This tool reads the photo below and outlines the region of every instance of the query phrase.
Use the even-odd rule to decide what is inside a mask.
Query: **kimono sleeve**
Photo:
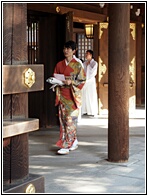
[[[79,89],[77,90],[81,90],[83,87],[86,81],[86,76],[83,66],[82,68],[81,64],[78,72],[76,76],[72,81],[72,86],[76,87],[77,88]]]
[[[82,104],[82,94],[81,89],[82,89],[84,85],[86,80],[86,76],[83,67],[82,69],[82,65],[81,68],[75,80],[72,80],[71,90],[75,104],[76,104],[77,108],[81,108],[80,107]]]

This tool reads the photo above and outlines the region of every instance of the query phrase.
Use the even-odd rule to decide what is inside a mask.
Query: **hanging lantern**
[[[94,37],[93,26],[93,24],[85,24],[85,34],[86,38],[91,39],[95,38]]]

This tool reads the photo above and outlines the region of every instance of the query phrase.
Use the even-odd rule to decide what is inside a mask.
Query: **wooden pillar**
[[[130,25],[130,4],[126,3],[110,3],[109,6],[109,56],[108,73],[109,87],[108,91],[109,95],[108,100],[109,115],[108,130],[108,161],[115,162],[123,162],[128,161],[129,153],[129,111],[128,113],[129,107],[129,37],[130,29],[129,31]]]
[[[3,51],[3,64],[12,65],[16,64],[16,65],[25,63],[27,65],[27,44],[26,40],[27,12],[27,4],[12,3],[10,4],[5,3],[3,6],[3,12],[4,16],[3,25],[4,40]],[[29,169],[29,164],[28,155],[23,154],[24,150],[28,153],[28,134],[25,133],[20,136],[16,136],[9,138],[9,141],[4,147],[3,150],[4,160],[3,175],[4,183],[11,183],[24,178],[25,180],[28,175]],[[20,93],[18,94],[14,94],[4,95],[4,99],[3,108],[4,119],[24,118],[28,117],[28,93]],[[7,139],[4,139],[4,144]]]
[[[66,15],[66,41],[72,40],[73,38],[73,12],[68,12]]]
[[[93,47],[94,54],[94,58],[97,62],[98,60],[98,55],[99,51],[98,53],[99,45],[99,41],[98,37],[99,33],[99,29],[98,24],[96,25],[95,23],[94,28],[94,39],[95,41]]]
[[[141,82],[142,78],[141,80],[142,66],[142,60],[141,56],[142,44],[142,19],[139,15],[139,19],[136,23],[136,105],[141,106],[142,97],[141,90]]]
[[[99,37],[98,39],[99,31],[99,26],[98,28],[99,24],[96,25],[95,23],[94,28],[94,41],[95,39],[93,46],[93,50],[94,54],[92,55],[94,55],[94,59],[97,61],[98,61],[99,47]],[[98,74],[99,74],[97,70],[96,82],[97,94],[98,96],[99,94],[99,89],[98,76],[99,78]],[[98,63],[99,65],[99,62]]]
[[[4,95],[3,110],[4,117],[3,126],[3,188],[4,192],[15,193],[33,193],[44,192],[44,178],[38,175],[33,175],[29,174],[29,158],[28,151],[29,153],[28,142],[28,132],[36,130],[39,128],[39,120],[35,121],[32,119],[28,120],[28,90],[33,91],[33,89],[27,88],[25,85],[25,80],[24,73],[25,69],[28,72],[24,67],[27,63],[27,43],[26,39],[27,15],[27,4],[19,3],[13,3],[9,4],[5,3],[3,7],[3,39],[4,43],[3,48],[3,71],[4,75],[3,80],[3,91]],[[43,68],[42,71],[41,77],[38,78],[37,74],[34,69],[35,77],[35,82],[34,87],[37,86],[36,90],[41,90],[43,86],[38,88],[37,81],[42,81],[43,85]],[[31,78],[29,82],[33,79]]]

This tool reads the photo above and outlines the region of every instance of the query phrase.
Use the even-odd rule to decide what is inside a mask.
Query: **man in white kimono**
[[[83,63],[85,72],[86,74],[86,82],[83,88],[82,93],[83,91],[82,102],[82,115],[84,114],[96,116],[98,113],[98,99],[96,87],[96,79],[95,77],[97,74],[98,63],[94,60],[93,55],[93,51],[91,50],[87,50],[86,53],[86,61]]]

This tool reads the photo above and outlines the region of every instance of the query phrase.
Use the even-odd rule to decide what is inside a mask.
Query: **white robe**
[[[82,90],[82,116],[83,114],[92,115],[97,115],[98,113],[98,99],[96,87],[96,81],[95,77],[97,74],[98,63],[93,59],[89,62],[91,63],[87,65],[87,61],[86,61],[83,63],[85,72],[86,72],[86,82]]]

